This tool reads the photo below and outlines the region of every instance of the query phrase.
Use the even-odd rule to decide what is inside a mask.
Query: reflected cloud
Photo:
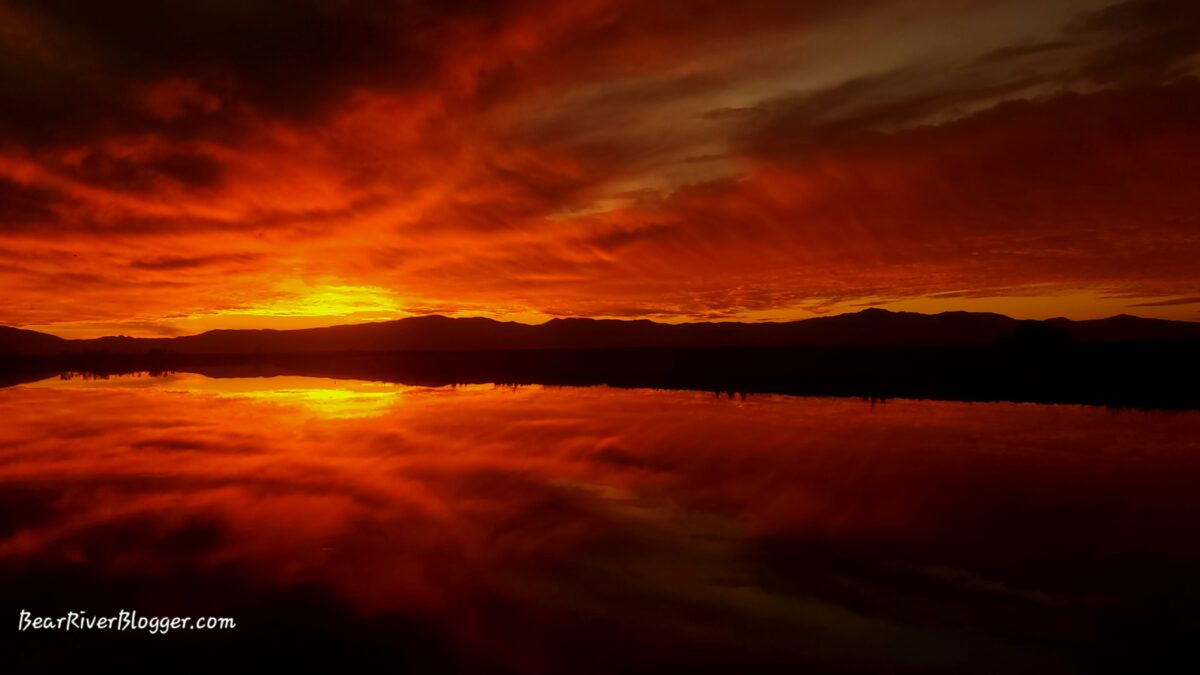
[[[628,665],[610,646],[622,643],[658,668],[697,671],[837,666],[853,672],[939,666],[970,673],[998,663],[1022,672],[1056,672],[1077,651],[1115,660],[1156,646],[1152,634],[1125,642],[1102,641],[1094,626],[1132,613],[1170,628],[1197,595],[1190,581],[1200,558],[1192,523],[1200,521],[1200,505],[1190,496],[1200,473],[1200,413],[1113,412],[1089,407],[899,401],[873,406],[864,401],[585,388],[495,387],[421,388],[296,377],[228,378],[171,375],[44,381],[0,390],[0,582],[46,593],[73,573],[94,580],[72,602],[124,588],[121,603],[172,613],[256,611],[269,618],[288,613],[270,599],[308,589],[338,607],[342,621],[365,630],[384,617],[432,630],[456,658],[478,658],[502,672],[559,672],[593,654],[595,672],[617,672]],[[387,630],[370,646],[376,656],[395,648]],[[1079,637],[1067,646],[1049,639],[1061,629]],[[332,631],[315,609],[304,620]]]

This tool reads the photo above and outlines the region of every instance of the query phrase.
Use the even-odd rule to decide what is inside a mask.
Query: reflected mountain
[[[578,385],[847,396],[1083,403],[1116,406],[1200,408],[1200,393],[1189,384],[1200,374],[1200,324],[1120,316],[1095,321],[1023,321],[996,314],[955,312],[931,315],[870,309],[858,313],[783,323],[714,323],[664,324],[647,321],[556,319],[536,326],[481,318],[417,317],[386,322],[300,330],[220,330],[176,338],[109,337],[89,340],[67,340],[32,331],[5,328],[0,339],[0,383],[28,382],[61,372],[120,373],[143,371],[187,371],[215,377],[292,375],[380,381],[427,386],[488,383]]]

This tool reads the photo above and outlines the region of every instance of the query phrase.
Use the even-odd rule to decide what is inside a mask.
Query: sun
[[[406,313],[392,292],[378,286],[329,283],[310,285],[298,281],[280,286],[270,301],[247,307],[224,310],[217,313],[226,315],[247,314],[266,317],[335,317],[358,320],[367,319],[392,318]]]
[[[379,286],[354,284],[334,279],[324,279],[314,282],[292,280],[279,283],[260,299],[221,309],[199,311],[173,319],[171,323],[186,333],[215,329],[256,328],[294,329],[341,324],[391,320],[412,315],[396,292]]]

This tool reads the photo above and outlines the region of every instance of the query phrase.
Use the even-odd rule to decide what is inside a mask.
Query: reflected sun
[[[193,393],[209,393],[224,398],[235,398],[297,408],[310,415],[323,418],[361,418],[382,415],[399,401],[403,395],[416,388],[404,385],[361,381],[332,380],[324,378],[299,376],[278,376],[266,378],[211,378],[188,374],[178,374],[173,387]]]
[[[430,394],[439,391],[457,394],[495,389],[491,384],[459,385],[451,387],[426,387],[393,383],[334,379],[319,377],[283,375],[264,377],[208,377],[200,374],[180,372],[157,375],[142,373],[106,376],[71,373],[21,385],[26,388],[51,389],[153,389],[236,399],[292,408],[307,416],[325,419],[343,419],[377,417],[385,414],[407,396],[414,393]]]

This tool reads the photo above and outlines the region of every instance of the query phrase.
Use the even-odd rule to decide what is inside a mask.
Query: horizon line
[[[338,323],[292,328],[249,327],[245,328],[215,328],[192,333],[183,333],[171,335],[137,336],[122,334],[111,334],[92,337],[65,337],[43,327],[36,328],[15,325],[0,323],[0,327],[37,333],[68,341],[86,341],[107,339],[170,340],[223,332],[244,332],[267,331],[283,333],[357,326],[386,324],[412,320],[436,318],[454,321],[480,319],[497,323],[537,327],[560,321],[608,321],[626,323],[645,322],[666,326],[700,325],[721,323],[751,325],[791,324],[873,312],[902,315],[912,315],[932,317],[951,314],[986,315],[1002,317],[1010,320],[1039,322],[1056,321],[1068,321],[1077,323],[1125,318],[1173,323],[1196,324],[1200,322],[1181,319],[1167,319],[1141,316],[1125,312],[1103,317],[1087,319],[1073,319],[1062,315],[1038,319],[1024,319],[1000,312],[961,310],[947,310],[939,312],[923,312],[907,310],[895,310],[872,306],[849,312],[832,313],[790,320],[703,319],[674,322],[656,320],[648,317],[574,316],[554,316],[537,323],[482,316],[450,316],[438,313],[419,314],[388,319]]]

